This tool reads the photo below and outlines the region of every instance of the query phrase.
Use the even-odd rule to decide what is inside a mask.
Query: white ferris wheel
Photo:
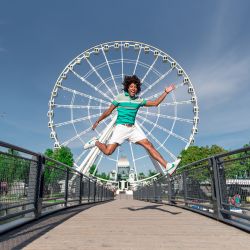
[[[122,92],[122,82],[125,75],[136,75],[141,79],[142,85],[141,97],[150,100],[157,98],[169,84],[173,83],[177,86],[158,107],[143,107],[139,109],[136,119],[136,123],[144,132],[149,140],[153,143],[155,147],[168,162],[176,160],[181,151],[188,148],[194,141],[194,137],[197,132],[197,126],[199,119],[199,109],[195,91],[190,79],[182,67],[168,54],[157,48],[141,42],[129,41],[113,41],[100,44],[84,51],[67,64],[56,81],[50,96],[48,116],[49,120],[48,125],[51,130],[50,136],[54,141],[54,148],[65,146],[69,147],[75,156],[75,168],[87,175],[91,166],[95,165],[95,171],[108,173],[117,169],[117,164],[119,159],[126,156],[135,173],[135,182],[139,182],[147,179],[139,180],[138,175],[154,169],[159,173],[157,165],[143,148],[129,142],[123,144],[110,156],[106,156],[95,147],[90,150],[84,150],[83,145],[94,136],[99,137],[101,142],[108,142],[116,119],[116,111],[98,125],[95,131],[91,129],[93,124],[98,118],[110,105],[115,96]]]

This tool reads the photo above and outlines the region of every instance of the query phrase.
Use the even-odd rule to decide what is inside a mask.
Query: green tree
[[[45,153],[43,154],[51,158],[53,158],[53,150],[51,149],[46,149]]]
[[[89,172],[92,176],[93,175],[95,171],[96,167],[96,165],[94,164],[90,167]],[[97,174],[98,170],[97,169],[95,174]]]
[[[73,167],[74,162],[73,155],[71,151],[68,147],[62,147],[60,148],[55,150],[53,154],[54,159],[67,165],[71,167]]]
[[[104,172],[100,173],[102,174],[96,174],[97,177],[107,180],[109,180],[109,175]]]
[[[146,178],[145,174],[142,172],[141,171],[138,175],[138,179],[140,180]]]
[[[242,152],[237,154],[231,155],[228,159],[233,160],[226,164],[225,171],[226,169],[225,173],[227,178],[249,178],[250,176],[250,151],[244,151]],[[243,148],[249,147],[250,145],[250,143],[244,145]]]
[[[10,149],[8,149],[7,154],[0,154],[0,182],[6,182],[9,184],[19,181],[23,182],[27,184],[28,180],[30,163],[28,160],[22,159],[20,153],[17,151]]]
[[[211,147],[207,146],[203,147],[195,146],[190,146],[187,150],[183,150],[181,153],[181,160],[180,167],[185,166],[189,164],[209,157],[221,153],[226,152],[226,150],[221,147],[216,145],[212,145]],[[200,165],[195,165],[188,168],[188,177],[198,181],[205,181],[210,179],[210,171],[208,167],[208,161],[206,161],[201,164],[205,167],[200,167]],[[176,170],[179,172],[179,173],[183,171],[183,170],[184,169],[180,168]]]
[[[225,149],[221,147],[216,145],[212,145],[211,147],[206,146],[204,147],[194,146],[190,146],[187,150],[183,150],[181,153],[181,159],[180,166],[184,166],[186,165],[202,159],[207,158],[211,156],[225,152],[227,151]]]
[[[148,175],[148,177],[155,176],[153,175],[157,174],[157,172],[153,170],[149,170]]]
[[[54,150],[54,151],[51,149],[46,149],[44,155],[55,160],[63,163],[69,166],[69,167],[73,167],[74,162],[73,155],[71,151],[68,147],[62,147],[60,148]],[[48,160],[46,164],[54,166],[56,164],[51,161]]]
[[[71,151],[68,147],[62,147],[53,151],[52,149],[46,149],[44,155],[49,157],[50,158],[63,163],[69,166],[69,167],[73,167],[74,162],[73,157],[73,155]],[[64,169],[65,171],[65,167],[59,164],[59,165],[50,160],[46,160],[46,166],[44,176],[45,183],[49,183],[54,181],[52,180],[57,180],[64,179],[65,177],[65,172],[60,170],[60,169]],[[56,165],[56,169],[55,167]]]

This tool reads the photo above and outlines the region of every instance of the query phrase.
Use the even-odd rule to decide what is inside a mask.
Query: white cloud
[[[211,59],[207,64],[202,64],[194,69],[193,68],[192,78],[197,90],[196,89],[199,99],[206,102],[207,108],[211,108],[220,104],[225,104],[225,102],[232,101],[232,99],[237,98],[239,95],[244,96],[250,85],[250,74],[249,70],[250,60],[250,56],[246,56],[245,58],[240,58],[235,54],[230,53],[230,54],[223,57],[216,61]]]
[[[203,56],[200,59],[200,64],[195,66],[190,74],[195,87],[198,98],[200,109],[200,121],[199,130],[201,134],[201,138],[205,138],[209,135],[213,140],[221,145],[220,143],[224,141],[224,136],[232,137],[228,141],[248,141],[250,138],[237,138],[233,139],[237,133],[242,137],[245,131],[250,130],[250,117],[249,113],[250,101],[250,73],[249,69],[250,61],[250,54],[243,54],[242,51],[248,51],[250,48],[239,48],[240,44],[226,53],[214,54]]]

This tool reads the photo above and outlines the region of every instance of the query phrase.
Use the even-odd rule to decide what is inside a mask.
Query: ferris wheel
[[[194,136],[198,132],[199,110],[196,93],[190,79],[182,67],[168,54],[157,48],[141,42],[131,41],[113,41],[100,44],[84,51],[67,64],[57,79],[52,91],[49,103],[48,117],[49,119],[48,126],[51,130],[50,136],[54,141],[54,148],[65,146],[69,147],[74,155],[75,167],[84,173],[88,173],[91,166],[95,165],[95,172],[106,173],[116,170],[119,159],[126,156],[135,173],[135,182],[144,181],[147,177],[139,179],[139,175],[155,168],[159,172],[157,165],[143,148],[129,142],[123,144],[110,156],[106,156],[95,147],[90,150],[84,150],[82,146],[94,136],[98,137],[103,142],[108,142],[116,119],[116,110],[93,131],[92,126],[101,114],[109,107],[115,96],[122,92],[122,83],[125,75],[136,75],[141,79],[142,85],[141,97],[150,100],[156,99],[169,84],[174,83],[176,87],[158,107],[143,107],[139,109],[136,119],[136,126],[143,130],[149,140],[153,143],[155,147],[168,162],[175,161],[182,150],[187,149],[194,141]]]

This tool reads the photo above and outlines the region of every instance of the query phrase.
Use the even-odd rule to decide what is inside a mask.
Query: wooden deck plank
[[[28,245],[24,249],[54,249],[110,249],[114,250],[123,249],[158,249],[224,249],[250,249],[250,236],[245,232],[212,219],[192,212],[171,206],[145,202],[128,199],[118,199],[114,201],[99,205],[82,212],[56,227]]]

